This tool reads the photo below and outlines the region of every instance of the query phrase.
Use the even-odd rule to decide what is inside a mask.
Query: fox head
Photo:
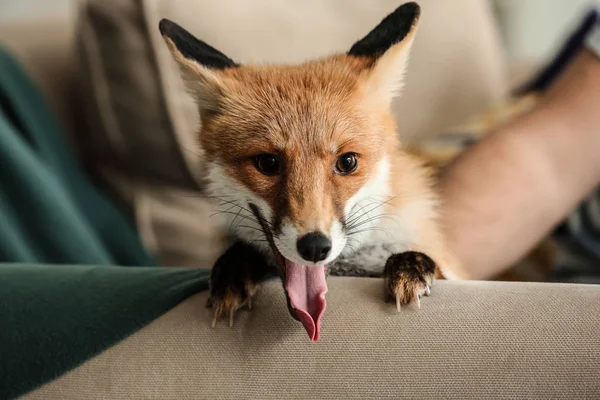
[[[387,195],[391,155],[399,146],[395,123],[391,110],[391,102],[400,91],[421,8],[415,3],[407,3],[398,8],[346,52],[295,65],[241,65],[192,35],[174,22],[162,19],[159,28],[180,69],[189,89],[197,101],[202,122],[198,138],[206,159],[209,191],[232,218],[232,228],[237,236],[274,255],[280,267],[292,313],[303,322],[313,337],[318,334],[318,322],[325,305],[304,304],[303,296],[322,298],[326,289],[324,267],[351,246],[348,233],[356,224],[352,214],[368,198]],[[305,289],[296,289],[297,285],[306,285]]]

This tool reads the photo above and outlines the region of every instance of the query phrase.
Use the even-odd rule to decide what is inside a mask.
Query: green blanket
[[[182,268],[160,268],[144,249],[131,222],[88,179],[71,153],[63,133],[37,88],[11,56],[0,48],[0,399],[16,397],[62,374],[126,337],[162,314],[190,295],[208,287],[208,270]]]

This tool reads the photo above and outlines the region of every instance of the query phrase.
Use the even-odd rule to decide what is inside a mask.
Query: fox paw
[[[423,253],[410,251],[394,254],[388,258],[384,269],[385,301],[395,301],[397,309],[400,312],[402,305],[409,304],[415,302],[420,309],[420,299],[422,295],[429,296],[435,273],[436,267],[435,262],[429,257]]]
[[[211,280],[210,294],[207,303],[207,307],[213,309],[212,327],[214,328],[218,320],[224,317],[228,317],[229,321],[229,326],[233,328],[235,313],[245,306],[248,310],[252,310],[252,298],[256,293],[258,286],[250,280],[242,281],[238,279],[232,279],[226,282]]]
[[[210,279],[210,291],[207,306],[213,310],[212,326],[214,327],[219,319],[225,316],[229,316],[229,327],[233,326],[235,314],[242,306],[252,310],[252,298],[257,292],[258,284],[266,275],[271,268],[260,253],[249,245],[239,242],[228,249],[216,262],[212,269]]]

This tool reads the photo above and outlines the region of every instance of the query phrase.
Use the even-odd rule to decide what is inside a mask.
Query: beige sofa
[[[268,282],[258,294],[254,311],[240,313],[233,330],[221,324],[212,330],[205,292],[194,296],[120,343],[67,374],[25,396],[34,399],[152,399],[412,398],[513,398],[532,399],[600,397],[600,286],[487,282],[438,282],[420,310],[410,306],[398,314],[392,306],[383,303],[381,281],[372,279],[331,278],[321,342],[309,343],[302,328],[289,317],[279,282]],[[255,56],[286,61],[325,50],[327,46],[338,46],[396,6],[397,1],[351,2],[314,0],[301,4],[263,0],[244,5],[242,1],[159,1],[97,0],[60,18],[17,21],[0,26],[0,39],[17,54],[41,86],[64,125],[83,161],[134,215],[146,246],[166,265],[208,266],[222,249],[219,223],[206,221],[207,205],[196,196],[201,189],[194,163],[193,135],[187,130],[197,122],[170,71],[171,64],[155,41],[155,23],[160,16],[179,21],[193,32],[243,60]],[[479,0],[455,0],[443,3],[425,0],[422,40],[417,42],[406,95],[397,106],[407,140],[429,135],[459,123],[502,98],[507,88],[499,45],[486,5]],[[130,117],[147,118],[138,108],[154,106],[167,104],[166,116],[174,137],[160,137],[116,149],[105,135],[108,121],[123,128],[118,143],[131,144],[141,123]],[[311,21],[312,48],[297,35],[308,30],[301,21]],[[121,93],[120,104],[107,103],[106,88]],[[166,162],[167,170],[156,171],[143,163]],[[160,75],[160,86],[147,86],[154,73]],[[319,32],[337,33],[319,45]],[[154,63],[152,69],[140,59],[151,57]],[[293,42],[293,46],[282,46],[283,39]],[[138,165],[127,164],[133,155]]]

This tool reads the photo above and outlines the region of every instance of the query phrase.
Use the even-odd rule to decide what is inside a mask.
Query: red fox
[[[216,262],[211,275],[209,305],[214,311],[213,327],[218,319],[228,314],[231,326],[236,310],[244,306],[251,307],[257,284],[274,270],[282,279],[290,314],[302,323],[312,341],[319,340],[321,319],[325,309],[326,278],[328,274],[341,275],[354,268],[354,274],[384,277],[385,300],[394,300],[399,311],[402,304],[414,302],[420,305],[420,296],[429,294],[433,276],[451,278],[457,263],[447,249],[438,221],[437,200],[428,170],[421,161],[401,148],[391,108],[392,99],[399,93],[420,14],[420,7],[414,2],[399,7],[345,54],[337,54],[296,65],[240,65],[169,20],[161,20],[159,28],[198,104],[202,122],[198,136],[205,158],[208,191],[229,218],[236,241]]]

